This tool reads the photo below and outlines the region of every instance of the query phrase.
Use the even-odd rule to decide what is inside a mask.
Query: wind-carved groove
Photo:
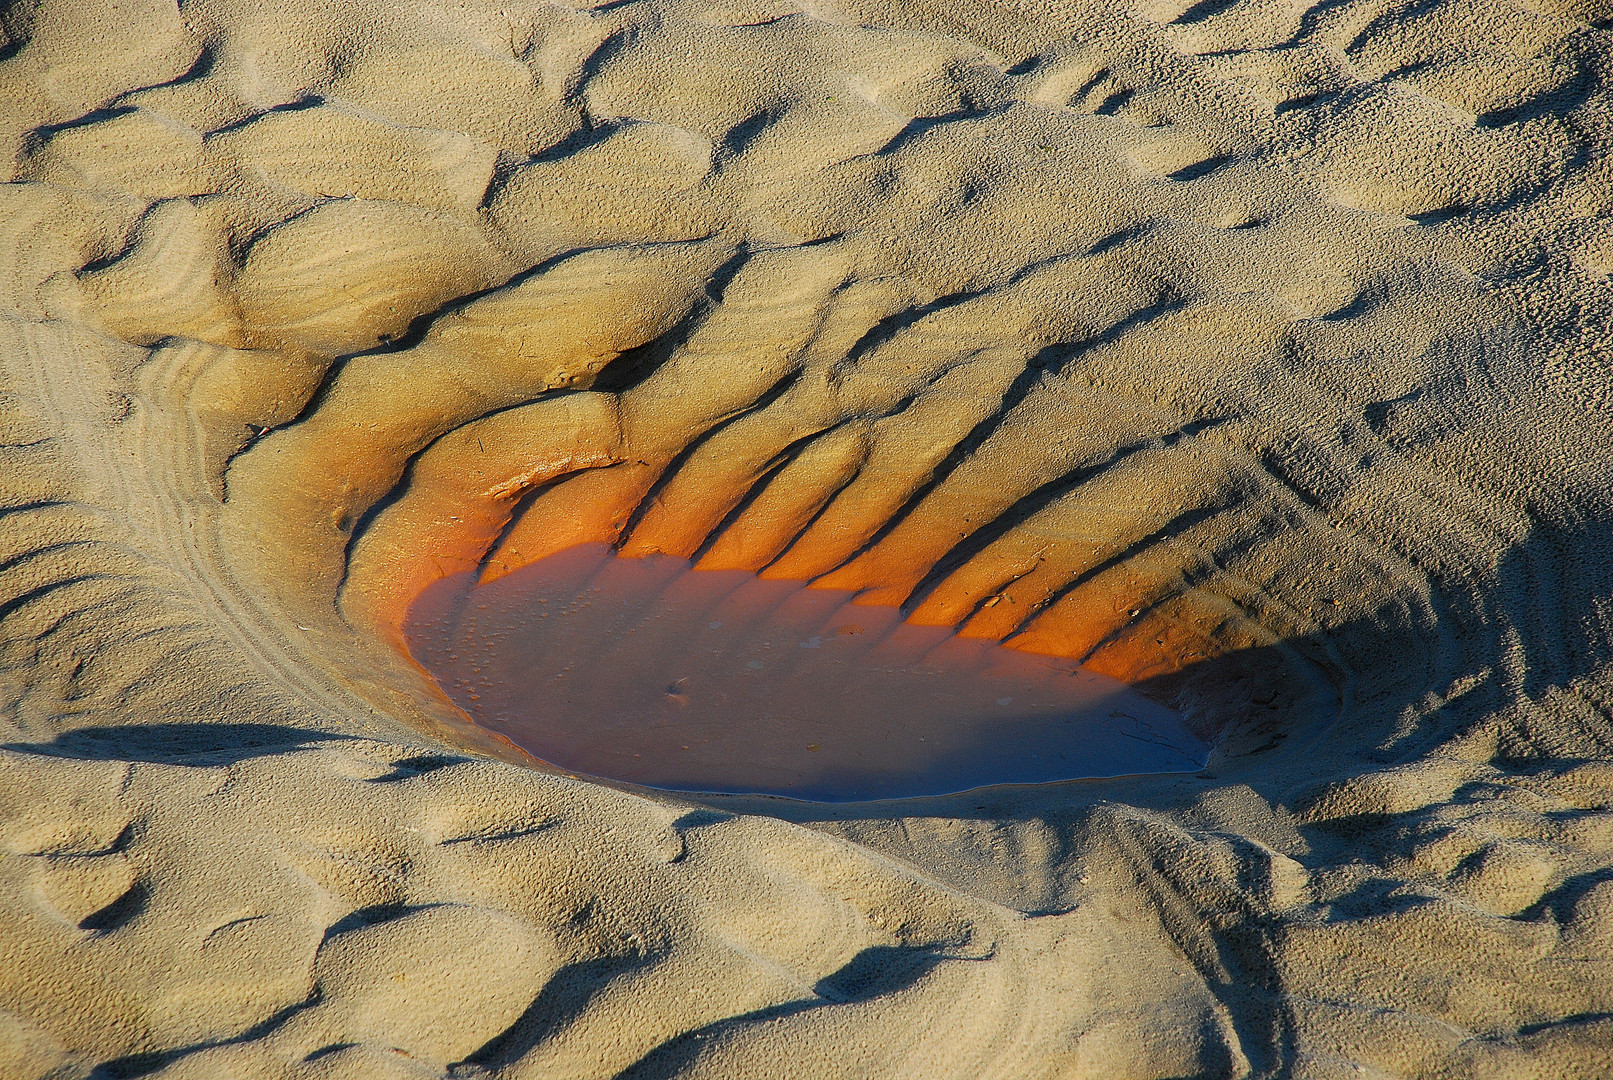
[[[1041,351],[1010,384],[1001,397],[997,408],[972,428],[934,469],[928,479],[917,487],[886,521],[865,541],[837,563],[813,579],[819,580],[848,565],[875,548],[895,530],[960,465],[1004,423],[1009,412],[1028,396],[1047,374],[1046,367],[1037,363],[1037,359],[1061,347],[1049,346]]]
[[[1114,343],[1130,331],[1162,317],[1184,309],[1192,302],[1188,299],[1178,296],[1167,289],[1159,299],[1125,316],[1099,332],[1069,346],[1057,347],[1069,350],[1071,354],[1059,369],[1059,374],[1068,375],[1075,367],[1077,362],[1093,350]]]
[[[1086,250],[1085,255],[1091,257],[1101,255],[1125,244],[1144,238],[1153,231],[1153,222],[1145,221],[1123,227],[1097,240]]]
[[[1279,489],[1291,496],[1311,511],[1326,514],[1326,505],[1322,498],[1300,483],[1272,450],[1267,449],[1258,453],[1258,461],[1263,470]]]
[[[142,914],[148,906],[151,893],[150,887],[143,881],[137,881],[125,892],[115,900],[82,919],[78,924],[78,928],[99,935],[109,934],[129,924]]]
[[[868,157],[884,157],[899,153],[905,145],[922,137],[934,129],[953,124],[975,122],[1006,113],[1013,103],[973,109],[967,103],[957,111],[934,116],[913,117],[883,145]]]
[[[619,394],[638,385],[669,359],[686,337],[669,333],[643,345],[622,352],[596,375],[590,389]]]
[[[802,374],[802,369],[798,367],[783,376],[765,393],[748,406],[737,410],[715,422],[683,448],[661,472],[629,516],[613,547],[620,551],[632,538],[633,533],[660,498],[668,485],[674,481],[679,470],[712,438],[738,420],[761,411],[776,401],[798,381]]]
[[[723,302],[727,289],[742,268],[752,257],[754,253],[748,244],[741,244],[730,257],[713,269],[706,279],[705,290],[709,303],[693,310],[676,326],[671,329],[663,337],[675,336],[680,343],[687,341],[692,332],[703,324],[712,311]]]
[[[1116,90],[1104,99],[1093,111],[1094,115],[1108,117],[1116,115],[1130,102],[1135,95],[1135,91],[1129,88]]]
[[[34,603],[44,599],[57,592],[80,585],[107,582],[124,582],[124,592],[138,590],[141,580],[137,575],[117,573],[90,572],[70,576],[36,586],[0,604],[0,623]],[[96,599],[96,604],[106,603],[109,596]]]
[[[724,535],[764,493],[767,487],[780,471],[797,459],[804,450],[819,439],[842,427],[844,423],[835,423],[802,436],[787,445],[759,471],[758,475],[734,506],[709,533],[690,557],[692,563],[697,564]]]
[[[35,449],[51,445],[59,441],[55,436],[47,436],[25,442],[10,443],[12,442],[0,443],[0,451],[19,451]]]
[[[40,150],[57,134],[87,127],[109,120],[129,115],[135,111],[134,107],[126,105],[106,105],[64,122],[43,124],[31,130],[24,139],[20,157],[25,158]]]
[[[575,477],[587,469],[578,469],[562,473],[525,491],[512,505],[510,515],[477,561],[476,572],[478,579],[486,575],[493,561],[512,533],[516,529],[527,510],[546,494],[565,481]]]
[[[1011,574],[1007,578],[999,580],[993,589],[978,598],[964,615],[955,621],[954,626],[962,628],[966,626],[992,603],[994,599],[1019,582],[1035,573],[1046,561],[1046,551],[1038,553],[1028,566]]]
[[[409,456],[399,478],[386,493],[363,510],[356,519],[344,545],[341,571],[334,592],[339,601],[343,595],[351,575],[353,559],[357,548],[380,515],[407,497],[414,484],[416,465],[428,451],[466,426],[511,411],[566,396],[577,391],[570,387],[546,392],[518,402],[488,411],[449,429]],[[570,471],[538,487],[547,487],[551,483],[575,474],[580,469]]]
[[[459,295],[413,318],[405,332],[376,347],[333,357],[315,389],[294,417],[269,429],[270,433],[295,427],[313,417],[328,401],[340,376],[349,365],[360,358],[404,353],[420,344],[435,323],[458,312],[477,301],[535,280],[567,260],[589,252],[616,250],[618,244],[567,249],[549,256],[493,285]],[[713,271],[707,285],[708,300],[687,314],[679,324],[662,335],[663,339],[678,340],[720,303],[720,288],[735,274],[749,253],[741,249]],[[251,450],[258,440],[254,439],[228,457],[224,464],[224,501],[228,501],[228,473],[236,458]],[[645,243],[619,246],[650,249],[682,244]]]
[[[1034,515],[1110,469],[1141,452],[1168,449],[1224,422],[1223,418],[1210,418],[1192,422],[1166,434],[1128,443],[1116,448],[1102,460],[1076,469],[1042,485],[1022,497],[992,520],[962,539],[944,554],[915,586],[900,605],[904,614],[910,614],[954,573]]]
[[[7,506],[0,506],[0,520],[19,515],[35,513],[42,513],[49,510],[61,508],[80,508],[89,509],[81,504],[69,500],[51,499],[44,499]]]
[[[305,93],[294,100],[269,107],[225,124],[206,133],[208,138],[237,131],[266,116],[278,114],[301,112],[318,108],[328,103],[328,99],[322,94],[316,91]]]
[[[731,127],[716,145],[716,151],[720,161],[725,163],[742,155],[744,151],[785,115],[786,109],[780,104],[760,110]]]
[[[863,474],[863,465],[859,466],[851,471],[830,491],[826,493],[817,509],[807,516],[803,524],[786,539],[775,555],[766,561],[756,572],[760,575],[764,575],[776,564],[787,557],[797,545],[830,510],[841,493]],[[900,415],[898,410],[890,415]]]
[[[1067,104],[1072,105],[1078,101],[1084,101],[1103,83],[1112,78],[1112,73],[1106,68],[1098,68],[1081,86],[1066,97]]]
[[[0,574],[4,574],[47,556],[78,548],[103,548],[111,546],[104,540],[85,538],[52,543],[29,549],[9,559],[0,561]]]
[[[875,548],[886,538],[971,455],[1005,423],[1009,415],[1056,366],[1059,374],[1066,374],[1078,356],[1093,348],[1111,343],[1133,328],[1185,305],[1185,301],[1168,297],[1128,315],[1096,334],[1075,343],[1060,343],[1046,346],[1028,361],[1026,366],[1004,392],[997,407],[958,442],[932,473],[868,539],[833,567],[817,576],[816,580],[844,567]]]
[[[142,229],[156,213],[157,207],[153,206],[144,210],[119,238],[111,241],[112,246],[74,268],[73,273],[78,277],[94,274],[114,267],[134,254],[139,244]],[[23,150],[19,156],[20,160],[44,149],[46,136],[41,133],[48,129],[41,128],[30,134],[25,141]],[[133,113],[134,108],[107,109],[101,120]],[[251,241],[243,239],[239,256],[243,256]],[[78,124],[74,123],[51,131],[67,130]],[[260,230],[254,237],[267,230]]]
[[[721,305],[726,289],[753,254],[742,244],[735,253],[713,270],[705,283],[705,300],[698,303],[673,326],[650,341],[623,351],[601,369],[587,388],[619,394],[625,393],[642,383],[678,353],[705,324]],[[579,253],[571,252],[547,261],[547,265]]]
[[[510,176],[529,165],[556,163],[604,141],[618,129],[634,121],[617,118],[591,118],[585,109],[583,116],[583,126],[552,145],[524,158],[517,158],[508,170],[496,172],[483,205],[490,204],[508,183]]]
[[[1319,91],[1304,94],[1273,103],[1272,110],[1274,115],[1282,115],[1291,111],[1302,110],[1324,102],[1338,96],[1338,91]]]
[[[1014,629],[1001,640],[1006,644],[1028,631],[1036,618],[1043,612],[1051,609],[1077,589],[1108,571],[1139,557],[1147,550],[1237,506],[1238,500],[1228,493],[1221,498],[1179,513],[1148,534],[1128,543],[1125,547],[1085,569],[1057,588],[1027,612]]]
[[[1232,155],[1223,154],[1214,156],[1199,162],[1185,166],[1167,175],[1167,179],[1179,182],[1187,182],[1205,177],[1227,165],[1232,159]]]
[[[565,80],[561,88],[561,96],[568,101],[575,101],[585,96],[587,84],[596,78],[605,65],[626,51],[633,43],[637,36],[637,29],[630,25],[610,33],[577,67],[572,75]],[[583,100],[585,120],[591,112]],[[604,11],[604,7],[595,7],[595,12]]]
[[[603,377],[609,386],[599,387],[619,394],[639,384],[677,352],[721,304],[722,291],[749,257],[742,249],[720,264],[706,281],[704,301],[695,305],[674,326],[643,345],[623,351],[597,373],[589,385],[557,388],[477,414],[447,429],[409,456],[397,481],[358,515],[343,547],[341,566],[334,592],[338,599],[345,594],[357,548],[380,515],[406,498],[413,485],[416,463],[432,448],[466,426],[500,414],[596,387]],[[515,275],[502,284],[457,298],[411,323],[422,327],[422,336],[432,323],[480,298],[530,280],[578,252],[567,252],[553,257]],[[485,571],[489,559],[521,518],[521,513],[536,500],[536,494],[590,467],[583,467],[560,474],[522,494],[511,515],[478,561],[478,571]],[[314,398],[328,394],[339,372],[335,364],[326,373]],[[312,399],[292,425],[317,411]],[[361,355],[396,352],[402,349],[381,348],[345,358],[343,362]]]
[[[1163,590],[1155,598],[1139,601],[1129,612],[1126,620],[1118,623],[1079,655],[1071,658],[1082,664],[1099,653],[1102,649],[1119,641],[1130,627],[1153,613],[1162,609],[1172,601],[1188,594],[1215,574],[1219,568],[1213,557],[1206,554],[1204,559],[1209,565],[1200,564],[1177,567],[1181,581]],[[1166,542],[1173,537],[1165,537],[1158,542]]]
[[[878,320],[852,345],[838,366],[850,368],[871,352],[893,339],[897,334],[920,321],[928,316],[977,298],[993,290],[987,289],[961,291],[939,297],[929,302],[911,307]]]
[[[1239,0],[1199,0],[1171,22],[1178,25],[1190,25],[1205,21],[1228,10],[1236,4]]]

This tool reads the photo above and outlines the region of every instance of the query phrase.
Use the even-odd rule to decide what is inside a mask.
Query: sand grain
[[[0,137],[11,165],[0,208],[0,1071],[21,1077],[1232,1076],[1603,1077],[1613,1048],[1613,653],[1613,453],[1606,422],[1613,384],[1613,120],[1607,11],[1596,0],[1026,5],[889,0],[427,5],[41,0],[0,16]],[[977,792],[943,800],[844,808],[651,796],[557,775],[465,721],[393,644],[405,606],[430,580],[476,566],[489,579],[580,541],[869,591],[925,622],[1084,662],[1181,708],[1220,745],[1203,774]]]

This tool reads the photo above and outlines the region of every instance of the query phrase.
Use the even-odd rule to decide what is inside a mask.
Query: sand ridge
[[[44,1],[5,8],[0,115],[13,165],[0,230],[2,748],[0,752],[0,1063],[17,1076],[1599,1076],[1613,1050],[1613,831],[1609,407],[1613,188],[1607,15],[1593,2],[1064,5],[724,2],[284,6]],[[394,645],[404,607],[432,579],[473,567],[489,578],[576,542],[599,542],[853,589],[931,624],[1087,662],[1182,708],[1221,745],[1202,775],[1014,789],[866,809],[658,797],[547,773],[463,719]]]

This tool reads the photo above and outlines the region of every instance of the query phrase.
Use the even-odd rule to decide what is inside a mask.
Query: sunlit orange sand
[[[476,588],[469,573],[439,580],[413,606],[405,631],[412,653],[469,715],[545,761],[581,772],[668,789],[761,793],[830,801],[937,795],[990,784],[1039,782],[1200,768],[1208,751],[1173,712],[1067,660],[1032,655],[932,627],[904,623],[898,608],[854,605],[854,593],[756,577],[746,571],[695,571],[687,560],[664,556],[618,558],[603,544],[576,546]]]

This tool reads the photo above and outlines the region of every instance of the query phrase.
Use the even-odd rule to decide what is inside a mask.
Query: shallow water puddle
[[[905,624],[896,608],[853,605],[851,593],[763,579],[745,571],[698,571],[674,557],[618,558],[603,544],[567,550],[473,589],[469,573],[435,582],[414,604],[404,630],[412,654],[473,719],[547,762],[582,773],[673,790],[770,794],[830,802],[957,793],[978,786],[1199,769],[1209,750],[1172,712],[1130,691],[1125,685],[1060,660],[957,637],[949,629]]]

